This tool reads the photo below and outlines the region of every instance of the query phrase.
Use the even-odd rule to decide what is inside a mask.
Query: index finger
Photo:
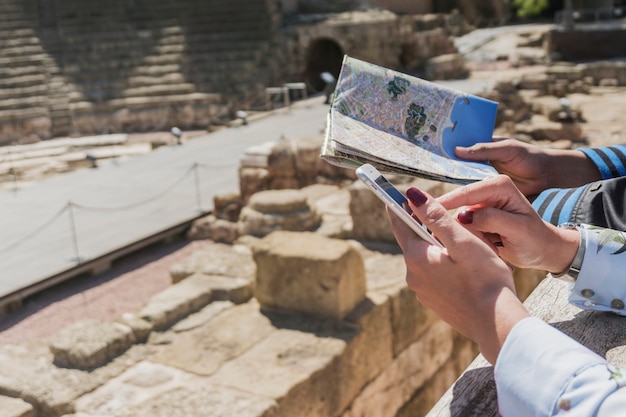
[[[465,206],[488,206],[501,208],[509,206],[513,203],[516,206],[522,207],[530,204],[517,188],[509,177],[505,175],[499,175],[497,176],[488,178],[454,190],[438,198],[437,201],[449,210]]]
[[[438,201],[420,190],[411,187],[407,192],[409,203],[414,214],[422,223],[436,235],[438,240],[442,242],[450,254],[455,251],[460,241],[468,239],[477,239],[474,235],[458,223]]]

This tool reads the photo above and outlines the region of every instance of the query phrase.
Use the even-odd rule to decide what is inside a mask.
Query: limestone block
[[[203,279],[207,281],[211,287],[214,300],[230,301],[236,304],[240,304],[249,300],[253,294],[253,286],[250,280],[241,278],[216,275],[203,275]]]
[[[135,338],[138,343],[144,343],[148,338],[153,329],[153,325],[149,322],[139,317],[134,313],[128,313],[124,313],[124,314],[116,320],[118,322],[131,328],[134,334]]]
[[[462,55],[455,53],[450,53],[441,55],[431,58],[426,61],[425,70],[426,78],[430,80],[435,80],[459,78],[467,76],[469,72],[465,64],[465,60]]]
[[[355,331],[344,334],[338,332],[304,331],[296,327],[283,327],[258,343],[239,357],[225,364],[210,378],[208,382],[236,388],[241,391],[273,399],[278,403],[275,417],[305,416],[310,417],[325,417],[337,415],[342,411],[339,407],[341,392],[338,376],[337,357],[345,350],[346,342]]]
[[[135,337],[131,328],[119,323],[111,323],[94,320],[85,320],[76,323],[62,330],[53,336],[50,342],[49,347],[54,356],[54,362],[57,366],[81,369],[92,369],[102,365],[124,352],[135,342]]]
[[[523,74],[519,81],[518,86],[519,89],[530,90],[536,90],[545,93],[549,79],[547,74],[543,73],[526,73],[528,74]]]
[[[270,190],[256,193],[251,197],[247,206],[242,209],[240,217],[240,233],[261,237],[277,230],[300,231],[308,231],[313,230],[321,224],[321,218],[314,208],[309,203],[305,194],[299,190],[290,189]]]
[[[138,313],[140,317],[154,325],[154,328],[158,330],[165,329],[189,314],[198,310],[210,303],[212,299],[212,291],[211,282],[207,281],[201,274],[197,274],[173,285],[153,296],[145,306]]]
[[[217,218],[233,222],[237,221],[242,207],[241,195],[237,192],[221,195],[216,195],[214,198],[214,213]]]
[[[220,308],[218,314],[214,314],[213,303],[197,314],[202,314],[207,310],[209,314],[208,320],[193,328],[180,334],[151,358],[152,361],[175,367],[190,373],[207,376],[213,374],[226,363],[242,355],[271,334],[275,329],[267,315],[261,313],[258,302],[253,301],[226,309]]]
[[[349,208],[352,219],[353,227],[350,235],[353,239],[365,241],[374,241],[395,242],[395,238],[391,230],[384,203],[362,182],[358,181],[352,184],[348,189],[350,196],[350,203]]]
[[[325,236],[335,238],[347,238],[352,228],[352,218],[350,215],[350,196],[349,192],[336,186],[317,184],[306,187],[302,189],[315,209],[321,215],[321,223],[315,232]]]
[[[240,233],[238,223],[226,220],[217,218],[213,215],[208,215],[194,221],[186,235],[189,240],[201,240],[208,239],[216,242],[230,244],[237,240]]]
[[[0,396],[0,417],[35,417],[36,415],[32,405],[19,398],[9,398],[11,397]]]
[[[428,380],[435,375],[451,356],[453,348],[454,331],[444,322],[440,321],[431,326],[421,338],[406,349],[375,379],[365,387],[352,403],[350,412],[346,415],[352,417],[367,417],[395,415],[417,390],[423,387]]]
[[[275,401],[261,396],[246,393],[217,384],[208,386],[198,383],[194,386],[177,387],[153,397],[139,404],[130,406],[116,413],[116,417],[135,417],[139,416],[162,417],[182,416],[189,417],[250,417],[273,416],[273,410],[276,406]]]
[[[256,274],[256,265],[253,259],[251,249],[244,245],[238,244],[232,245],[228,245],[221,243],[216,243],[204,248],[196,250],[188,257],[173,265],[170,270],[173,283],[177,283],[188,277],[197,273],[208,275],[217,275],[242,278],[252,282]]]
[[[574,141],[580,141],[583,137],[583,130],[579,123],[575,122],[569,123],[561,123],[549,121],[545,118],[536,115],[531,119],[530,123],[522,123],[515,125],[516,133],[528,135],[535,140],[544,140],[555,141],[563,139],[568,139]]]
[[[239,169],[239,174],[240,192],[243,204],[247,203],[250,196],[260,191],[268,189],[268,184],[270,177],[267,168],[241,167]]]
[[[322,135],[315,137],[304,138],[295,142],[295,165],[300,188],[314,183],[318,173],[318,167],[321,161],[319,156],[323,139]]]
[[[341,319],[360,302],[365,294],[365,275],[363,261],[357,250],[346,241],[328,238],[314,233],[302,233],[280,231],[269,234],[253,248],[253,255],[257,265],[257,277],[255,296],[264,307],[300,312],[317,316]]]
[[[287,177],[294,178],[296,175],[295,151],[293,141],[285,140],[280,140],[275,142],[268,156],[268,162],[267,167],[270,177]]]
[[[390,297],[381,294],[369,293],[367,297],[344,318],[347,322],[352,323],[360,330],[356,336],[351,339],[342,355],[338,365],[340,369],[336,387],[340,394],[339,399],[339,409],[345,409],[366,385],[385,370],[393,360],[393,339],[391,321],[391,304]]]

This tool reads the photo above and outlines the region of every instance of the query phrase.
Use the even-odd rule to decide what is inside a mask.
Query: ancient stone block
[[[36,415],[32,405],[18,398],[13,398],[2,396],[0,396],[0,415],[3,417],[35,417]]]
[[[351,406],[351,411],[345,415],[352,417],[369,417],[385,415],[395,415],[400,408],[413,396],[414,392],[421,388],[446,362],[450,357],[452,353],[454,334],[452,329],[441,321],[436,323],[418,340],[397,356],[390,366],[368,385],[363,390],[355,399]]]
[[[219,275],[223,276],[243,278],[251,282],[253,281],[256,273],[256,265],[252,256],[252,252],[247,246],[238,244],[234,245],[228,245],[220,243],[216,243],[204,248],[196,250],[188,257],[172,266],[170,270],[170,274],[172,278],[172,282],[176,283],[194,274],[199,273],[207,275]]]
[[[125,313],[116,321],[131,328],[135,336],[136,342],[141,343],[145,342],[148,338],[150,334],[153,329],[153,325],[149,322],[139,317],[134,313]]]
[[[341,393],[338,389],[337,367],[333,365],[338,357],[345,349],[347,336],[319,333],[283,328],[271,334],[240,356],[224,365],[210,378],[210,382],[236,388],[241,391],[273,399],[278,402],[275,417],[305,416],[310,417],[324,417],[338,415]]]
[[[323,136],[316,137],[304,138],[295,142],[295,164],[298,182],[300,187],[306,186],[314,183],[318,173],[318,167],[321,161],[319,157]]]
[[[300,233],[280,231],[269,234],[253,248],[254,258],[257,264],[257,277],[255,296],[264,307],[295,311],[323,317],[341,319],[360,302],[365,294],[365,277],[363,261],[356,249],[343,240],[333,239],[312,233]]]
[[[242,209],[240,217],[240,233],[262,237],[276,230],[303,231],[313,230],[320,225],[321,219],[317,212],[309,203],[305,194],[299,190],[291,189],[260,191],[251,197],[247,206]]]
[[[214,210],[215,216],[219,219],[226,220],[232,222],[236,222],[242,207],[241,195],[238,193],[231,193],[223,195],[214,196]]]
[[[201,314],[208,310],[209,314],[208,320],[182,333],[168,345],[163,347],[151,360],[198,375],[212,375],[227,362],[232,360],[243,354],[264,339],[275,330],[269,318],[260,312],[259,303],[253,300],[248,303],[232,307],[227,309],[219,308],[219,314],[213,314],[213,303],[197,314]]]
[[[450,79],[457,78],[466,77],[469,72],[465,64],[465,60],[462,55],[455,53],[441,55],[431,58],[426,61],[425,70],[426,78],[430,80]]]
[[[150,300],[138,313],[141,318],[146,320],[154,325],[154,328],[158,330],[166,328],[189,314],[198,310],[211,302],[212,298],[212,290],[211,283],[204,279],[201,274],[197,274],[173,285],[152,297]]]
[[[230,244],[237,240],[240,234],[238,223],[217,218],[213,215],[208,215],[194,221],[186,235],[189,240],[201,240],[208,239],[220,243]]]
[[[57,366],[81,369],[91,369],[102,365],[124,352],[135,342],[135,337],[131,328],[119,323],[111,323],[92,320],[85,320],[76,323],[62,330],[53,336],[50,342],[49,347],[54,356],[54,362]]]

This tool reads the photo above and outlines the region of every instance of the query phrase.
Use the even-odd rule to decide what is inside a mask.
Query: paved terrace
[[[116,258],[183,229],[196,218],[213,209],[213,196],[238,190],[238,172],[239,158],[248,147],[282,138],[293,139],[318,134],[323,130],[328,106],[323,104],[323,96],[296,103],[289,109],[280,109],[249,124],[222,130],[193,139],[180,145],[162,147],[147,155],[92,169],[82,169],[21,188],[0,192],[0,227],[2,238],[0,242],[0,311],[33,293],[84,272],[95,272],[105,267]]]

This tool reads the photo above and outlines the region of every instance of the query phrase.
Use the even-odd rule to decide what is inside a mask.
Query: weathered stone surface
[[[337,367],[333,365],[346,346],[345,335],[322,334],[284,328],[277,331],[258,343],[238,358],[225,364],[210,379],[211,383],[233,387],[245,392],[274,399],[279,405],[276,416],[286,417],[299,415],[311,417],[325,417],[339,414],[340,394]]]
[[[218,385],[205,386],[199,384],[195,387],[180,387],[156,396],[141,404],[120,411],[115,417],[141,417],[145,416],[158,417],[184,416],[189,417],[230,417],[234,416],[245,417],[273,416],[272,411],[276,405],[274,401],[265,397],[253,395]]]
[[[214,211],[216,218],[232,222],[236,222],[242,207],[241,195],[238,193],[232,193],[214,196]]]
[[[441,55],[428,59],[425,66],[425,75],[427,79],[432,80],[452,79],[465,77],[469,74],[464,57],[457,53],[450,53]]]
[[[18,398],[13,398],[2,396],[0,396],[0,417],[36,417],[35,412],[32,406],[28,403]]]
[[[0,347],[0,394],[17,398],[21,398],[34,406],[38,417],[53,417],[74,412],[74,401],[83,394],[92,391],[140,360],[145,359],[147,353],[150,349],[144,345],[134,345],[124,354],[114,359],[109,363],[90,372],[74,369],[55,367],[52,362],[53,357],[47,345],[31,345],[27,346],[7,345]]]
[[[516,133],[528,135],[535,140],[547,140],[554,141],[562,139],[569,139],[573,141],[579,141],[582,139],[583,135],[582,127],[577,122],[569,123],[563,123],[553,122],[548,120],[542,116],[535,115],[529,123],[521,123],[516,125]]]
[[[152,297],[148,303],[139,311],[138,315],[143,319],[153,324],[155,329],[160,330],[168,327],[193,312],[197,311],[211,302],[212,298],[212,290],[211,283],[205,279],[200,273],[186,279],[171,286]]]
[[[258,192],[251,197],[247,206],[242,209],[240,217],[240,232],[261,237],[277,230],[302,231],[314,230],[321,224],[321,217],[309,203],[306,194],[298,190],[288,189],[272,190]]]
[[[145,320],[140,317],[135,313],[124,313],[115,321],[131,328],[135,337],[135,341],[138,343],[143,343],[147,340],[153,328],[152,323]]]
[[[239,227],[237,223],[222,219],[217,218],[213,215],[209,215],[194,221],[191,227],[187,233],[187,238],[191,240],[199,240],[208,239],[219,243],[232,244],[240,235]]]
[[[352,229],[352,220],[349,209],[350,199],[350,195],[348,191],[333,185],[327,185],[317,184],[303,188],[302,192],[306,194],[308,199],[316,210],[321,216],[321,225],[314,231],[327,237],[338,238],[343,238],[347,237]]]
[[[253,209],[263,213],[290,213],[290,212],[306,210],[310,208],[305,194],[298,190],[290,189],[286,190],[271,190],[259,192],[250,197],[248,202],[248,206]]]
[[[212,290],[213,300],[225,300],[230,301],[236,304],[240,304],[249,300],[253,294],[253,285],[250,280],[242,278],[214,275],[203,275],[202,276],[204,280],[208,282]]]
[[[102,416],[127,416],[131,417],[158,416],[193,416],[214,417],[247,416],[256,417],[264,415],[276,404],[270,399],[253,395],[217,385],[209,385],[204,378],[169,367],[148,362],[143,362],[129,369],[124,373],[112,379],[103,386],[77,400],[75,417]]]
[[[341,240],[328,238],[314,233],[302,233],[279,231],[271,234],[260,241],[253,249],[254,258],[257,263],[257,277],[255,296],[264,307],[274,308],[306,313],[317,316],[341,319],[360,302],[365,294],[365,275],[363,261],[356,249],[346,242]]]
[[[302,187],[310,185],[314,183],[317,177],[320,163],[321,161],[319,157],[321,147],[323,140],[323,136],[308,137],[295,141],[295,165],[299,186]]]
[[[260,311],[259,303],[254,301],[224,310],[201,325],[181,334],[151,359],[156,362],[171,366],[199,375],[211,375],[228,361],[233,359],[247,351],[266,337],[275,330],[269,318]],[[186,352],[182,356],[180,352]]]
[[[234,306],[234,303],[227,301],[214,301],[199,311],[190,315],[172,326],[171,330],[175,332],[182,332],[197,328],[203,325],[225,310]]]
[[[194,274],[199,273],[209,275],[219,275],[242,278],[252,281],[256,273],[256,265],[252,256],[252,252],[247,246],[238,244],[232,245],[228,245],[220,243],[216,243],[205,248],[194,251],[189,257],[172,266],[169,273],[172,277],[172,282],[176,283]]]
[[[354,309],[346,316],[345,321],[352,323],[359,329],[358,333],[348,344],[339,362],[339,377],[336,388],[340,393],[339,402],[339,409],[342,410],[349,406],[352,401],[366,384],[383,372],[393,359],[393,338],[391,322],[391,302],[390,297],[381,294],[369,293],[367,297]]]
[[[54,356],[54,362],[57,366],[81,369],[91,369],[102,365],[124,352],[135,342],[135,337],[131,328],[123,324],[104,322],[93,320],[85,320],[76,323],[60,331],[52,337],[49,347]]]
[[[246,204],[251,195],[263,190],[268,190],[270,177],[266,168],[240,166],[239,171],[239,176],[240,192],[243,204]]]
[[[453,331],[448,325],[440,321],[433,325],[423,334],[421,338],[396,357],[392,364],[374,380],[366,386],[352,404],[351,409],[345,416],[354,417],[380,416],[393,415],[412,397],[413,393],[436,373],[452,354],[453,342]]]

